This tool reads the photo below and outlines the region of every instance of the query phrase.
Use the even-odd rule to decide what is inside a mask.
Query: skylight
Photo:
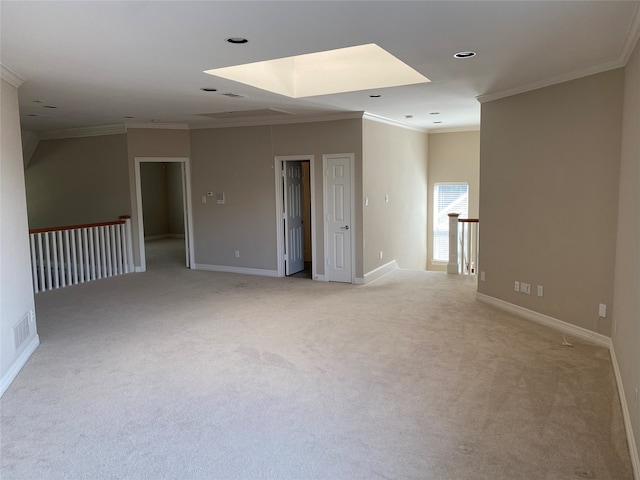
[[[246,84],[258,88],[293,98],[298,98],[424,83],[430,80],[374,43],[357,46],[235,66],[206,70],[205,73]]]

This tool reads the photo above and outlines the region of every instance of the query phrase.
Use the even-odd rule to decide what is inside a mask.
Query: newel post
[[[126,272],[129,273],[134,272],[135,270],[133,258],[133,250],[132,233],[131,218],[128,214],[123,216],[120,216],[120,220],[123,220],[125,223],[126,247],[126,258],[127,260],[125,264]]]
[[[449,260],[447,266],[447,274],[459,274],[458,244],[458,218],[460,214],[456,213],[448,213],[449,221]]]

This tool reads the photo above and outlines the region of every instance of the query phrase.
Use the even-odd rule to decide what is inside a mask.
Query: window
[[[468,184],[464,183],[435,183],[434,188],[433,246],[433,261],[448,261],[449,249],[449,240],[448,236],[449,226],[449,213],[459,213],[461,218],[468,218]]]

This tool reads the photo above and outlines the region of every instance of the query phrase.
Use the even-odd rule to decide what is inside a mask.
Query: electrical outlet
[[[383,259],[383,251],[380,251],[379,254],[379,258],[382,259]]]
[[[525,294],[530,295],[531,291],[531,285],[526,283],[521,283],[520,286],[520,292]]]
[[[486,272],[482,271],[480,273],[480,281],[485,281],[485,273]]]
[[[599,317],[604,318],[606,318],[607,314],[607,308],[606,304],[599,304]]]
[[[538,285],[537,289],[537,293],[538,297],[543,297],[544,291],[543,292],[543,287],[542,285]]]
[[[519,292],[520,290],[520,283],[519,281],[515,281],[514,288],[516,292]]]
[[[240,253],[239,250],[236,250],[235,253],[235,258],[239,258],[240,257]]]

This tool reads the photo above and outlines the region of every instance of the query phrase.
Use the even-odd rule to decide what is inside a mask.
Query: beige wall
[[[137,198],[135,179],[135,157],[190,157],[191,153],[190,142],[190,132],[186,130],[142,129],[129,129],[127,133],[129,188],[129,203],[134,206],[131,211],[134,261],[136,265],[140,265],[139,245],[140,245],[138,221],[136,208]]]
[[[345,120],[281,125],[272,126],[273,156],[299,155],[314,155],[315,171],[315,203],[313,207],[319,214],[316,219],[316,241],[313,247],[316,253],[316,268],[317,274],[324,275],[324,228],[322,216],[324,198],[323,190],[322,155],[336,153],[353,153],[355,160],[354,196],[356,208],[352,219],[355,235],[356,253],[355,251],[356,269],[355,276],[359,278],[363,277],[363,258],[362,253],[363,223],[362,210],[358,201],[362,196],[362,119],[349,119]]]
[[[192,182],[195,260],[196,264],[217,265],[272,270],[277,270],[275,239],[275,201],[274,178],[269,126],[197,130],[191,132],[192,164]],[[201,199],[208,192],[224,192],[226,204],[218,205],[213,197],[203,204]],[[240,258],[234,258],[235,250],[240,250]]]
[[[438,133],[429,135],[428,162],[428,219],[427,226],[428,248],[428,270],[446,271],[446,262],[433,263],[433,212],[434,184],[445,182],[466,182],[469,186],[469,218],[478,218],[479,212],[480,131],[468,131],[470,132]]]
[[[363,195],[356,198],[364,208],[364,270],[365,274],[393,260],[402,268],[415,269],[425,269],[427,244],[426,233],[427,209],[427,134],[397,127],[366,119],[363,122]],[[389,202],[385,201],[385,195],[389,195]],[[369,205],[364,206],[366,197]],[[384,252],[381,260],[379,251]]]
[[[27,349],[32,350],[37,339],[36,325],[32,323],[30,337],[16,350],[14,343],[13,326],[27,314],[35,309],[31,274],[23,160],[20,131],[18,103],[18,88],[1,78],[0,86],[0,257],[0,395],[5,391],[26,359],[21,355],[29,355]]]
[[[184,235],[185,231],[184,226],[184,200],[182,170],[182,164],[174,162],[165,164],[166,170],[166,176],[168,211],[168,233],[174,235]]]
[[[619,69],[482,104],[481,113],[480,181],[481,185],[479,215],[481,219],[479,270],[486,272],[486,282],[479,282],[479,292],[550,316],[590,330],[594,330],[599,303],[608,304],[609,317],[599,322],[597,331],[609,336],[613,309],[613,288],[616,239],[623,81],[623,70]],[[532,295],[514,292],[515,280],[532,284]],[[536,285],[544,285],[544,298],[536,295]]]
[[[182,182],[182,164],[177,162],[163,163],[159,162],[144,162],[140,164],[141,172],[142,199],[144,223],[144,232],[145,238],[171,235],[184,235],[184,208]]]
[[[640,457],[640,408],[635,402],[634,397],[636,389],[640,389],[640,247],[640,52],[640,43],[638,43],[625,69],[625,80],[620,178],[616,263],[615,272],[613,321],[617,326],[612,337],[634,433],[636,446]]]
[[[144,234],[145,238],[169,234],[168,201],[166,169],[166,164],[162,163],[151,162],[149,163],[142,163],[140,167],[144,224]]]
[[[191,131],[192,165],[192,185],[196,263],[277,271],[275,185],[274,156],[299,155],[315,155],[315,212],[322,212],[322,153],[356,153],[356,194],[362,188],[357,179],[359,171],[361,179],[361,135],[360,120],[351,120],[283,125],[195,130]],[[322,216],[317,219],[315,248],[318,274],[324,274]],[[226,205],[217,205],[214,200],[203,204],[201,198],[208,192],[225,192]],[[240,259],[233,256],[236,250],[240,250]],[[356,213],[356,223],[362,221],[361,216]],[[356,259],[361,258],[361,253],[356,252]]]
[[[127,163],[127,137],[123,134],[90,137],[46,140],[40,142],[25,172],[29,224],[30,228],[40,228],[111,221],[117,220],[121,215],[128,215],[131,211],[131,204],[129,198],[129,177]]]

